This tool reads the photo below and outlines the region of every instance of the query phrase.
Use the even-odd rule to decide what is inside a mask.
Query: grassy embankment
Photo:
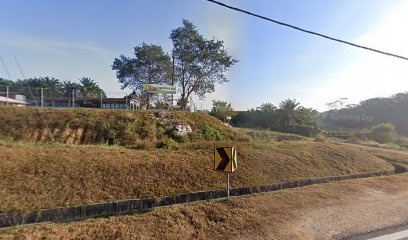
[[[34,109],[0,108],[0,139],[0,151],[2,155],[0,162],[0,213],[92,203],[125,199],[161,196],[201,190],[220,189],[225,188],[225,175],[212,170],[213,145],[236,145],[239,153],[238,171],[232,175],[232,186],[237,187],[272,183],[297,179],[389,170],[394,168],[381,159],[360,149],[350,149],[346,146],[310,141],[274,141],[278,138],[297,140],[303,139],[297,136],[253,131],[240,131],[226,127],[216,119],[199,113],[180,113],[115,111],[88,109]],[[194,132],[187,137],[179,137],[165,131],[171,122],[191,124]],[[56,142],[51,144],[37,144],[50,141],[42,120],[46,122]],[[170,149],[155,148],[167,142]],[[97,145],[74,145],[79,144],[99,144]]]
[[[203,202],[155,209],[147,213],[87,220],[79,222],[25,226],[4,230],[0,230],[0,239],[154,239],[301,239],[335,239],[362,232],[366,232],[389,226],[401,224],[408,213],[407,203],[408,189],[407,181],[408,175],[404,175],[356,180],[325,184],[250,196],[232,198],[228,201],[223,200]]]
[[[251,130],[238,131],[226,126],[216,118],[200,113],[153,111],[131,111],[88,109],[66,109],[10,108],[2,107],[0,111],[0,137],[15,140],[21,140],[39,143],[57,142],[68,144],[91,144],[118,145],[138,149],[165,148],[176,148],[181,144],[200,141],[230,141],[249,142],[253,140],[262,140],[262,142],[292,140],[304,140],[302,136],[291,134]],[[191,125],[193,132],[184,137],[179,136],[168,129],[175,124]]]

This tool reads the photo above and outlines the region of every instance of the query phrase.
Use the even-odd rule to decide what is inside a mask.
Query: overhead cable
[[[340,39],[333,37],[320,33],[305,29],[286,23],[279,21],[257,14],[235,7],[228,5],[218,1],[212,0],[204,0],[236,11],[262,19],[268,21],[287,27],[291,28],[298,31],[317,36],[333,41],[337,42],[362,49],[370,51],[389,56],[405,60],[408,60],[408,58],[400,55],[373,48],[361,45]]]

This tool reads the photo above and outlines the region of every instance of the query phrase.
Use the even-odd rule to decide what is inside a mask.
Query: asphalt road
[[[351,146],[363,149],[373,150],[377,150],[392,153],[394,153],[402,155],[407,155],[408,157],[408,151],[401,150],[391,149],[376,147],[362,145],[347,143],[342,143],[342,144]]]
[[[345,239],[350,240],[408,240],[408,225],[403,225],[395,227],[389,228],[388,228],[368,233],[348,238]]]

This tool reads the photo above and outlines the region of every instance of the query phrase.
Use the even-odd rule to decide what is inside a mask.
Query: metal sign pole
[[[103,93],[101,89],[100,94],[100,105],[102,109],[103,107],[103,97],[102,93]]]
[[[75,91],[77,91],[73,89],[72,92],[72,108],[75,108]]]
[[[44,101],[43,92],[43,88],[41,88],[41,107],[44,107]]]
[[[9,86],[7,86],[6,89],[6,105],[9,106]]]
[[[231,197],[230,196],[230,173],[227,173],[227,198]]]

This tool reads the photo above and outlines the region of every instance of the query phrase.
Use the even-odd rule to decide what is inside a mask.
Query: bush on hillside
[[[394,125],[390,123],[382,123],[380,124],[375,126],[369,129],[367,133],[367,137],[370,139],[380,143],[394,143],[398,140],[398,135],[395,130],[395,125]]]

